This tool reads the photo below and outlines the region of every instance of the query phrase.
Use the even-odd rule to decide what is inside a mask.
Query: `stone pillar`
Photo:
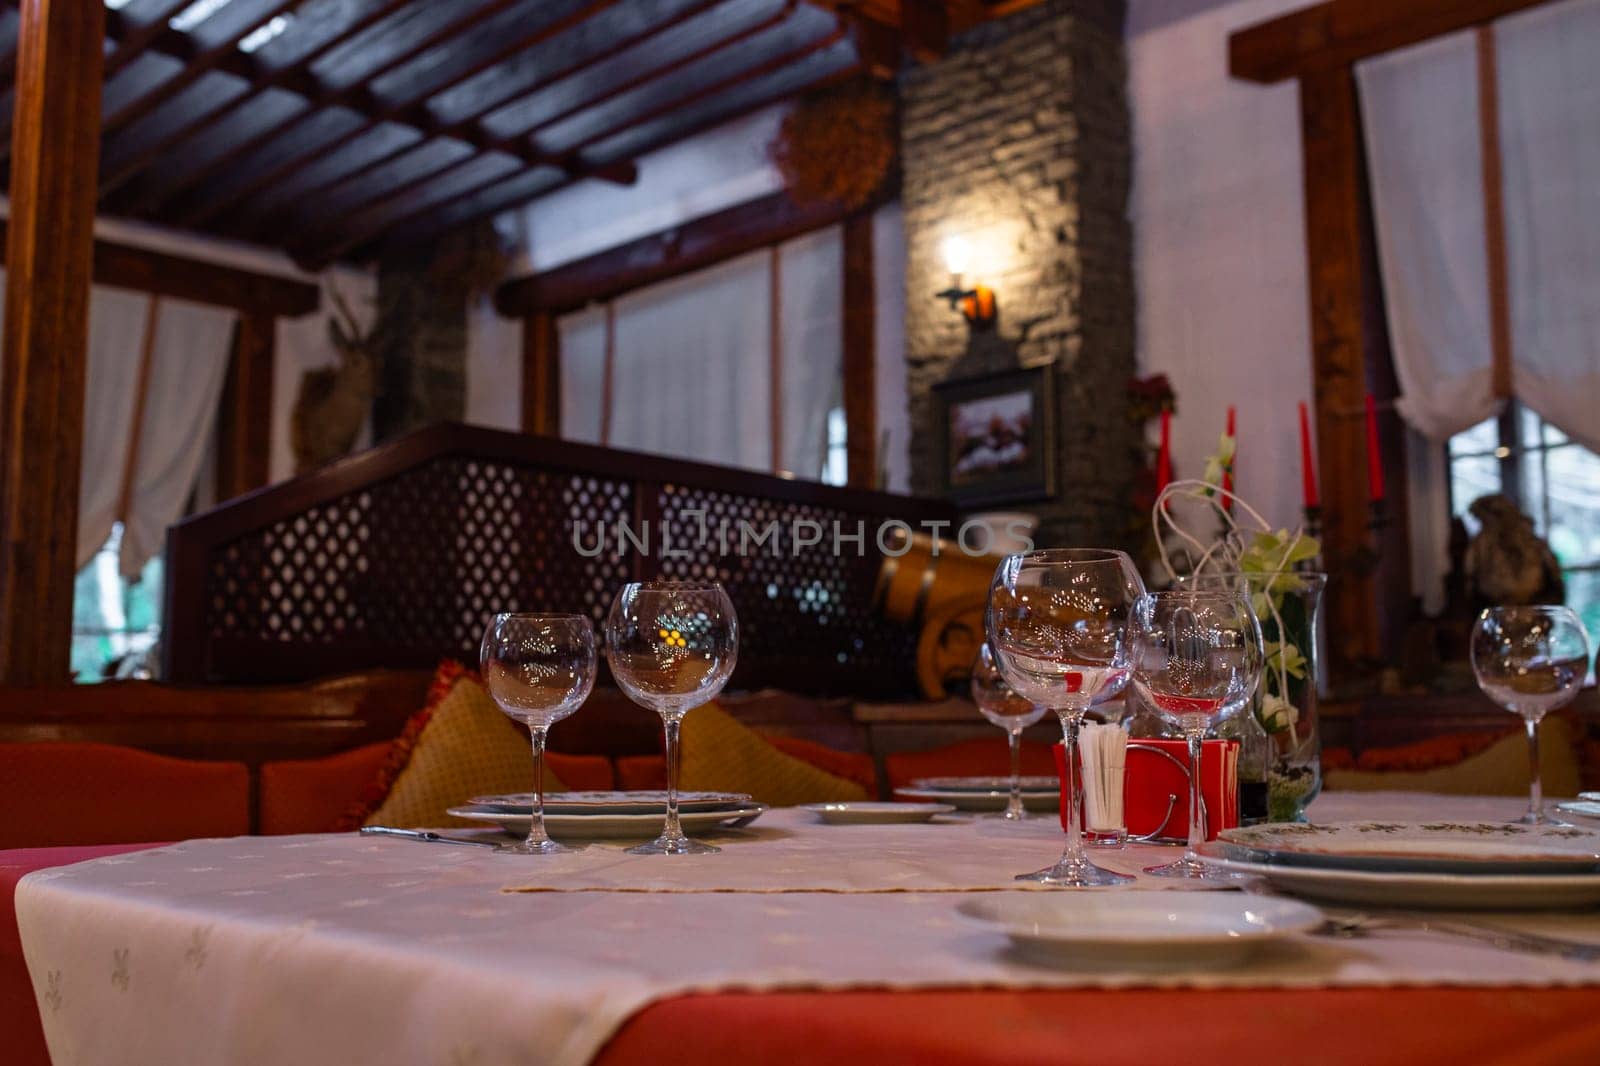
[[[1056,388],[1057,496],[1052,500],[1017,505],[1042,518],[1040,544],[1124,546],[1138,542],[1140,530],[1129,501],[1138,451],[1137,429],[1128,422],[1125,386],[1134,373],[1132,238],[1126,211],[1132,167],[1123,31],[1124,4],[1116,0],[1048,0],[1040,5],[978,27],[955,39],[943,60],[910,68],[902,77],[902,187],[907,255],[906,346],[913,443],[912,484],[916,492],[935,492],[938,481],[931,389],[936,382],[1013,367],[1052,364]],[[949,235],[961,234],[974,253],[967,281],[988,285],[996,291],[999,315],[994,335],[970,334],[964,319],[932,295],[950,282],[941,252]]]

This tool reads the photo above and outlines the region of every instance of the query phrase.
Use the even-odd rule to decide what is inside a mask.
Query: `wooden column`
[[[553,314],[547,311],[535,311],[523,317],[522,410],[522,432],[554,436],[560,434],[560,376],[559,339]]]
[[[877,458],[874,247],[872,212],[863,210],[847,217],[842,224],[843,341],[842,346],[843,401],[845,418],[848,483],[851,487],[876,488],[878,479]]]
[[[238,317],[232,354],[219,411],[217,497],[219,503],[268,484],[275,361],[275,316],[255,311]]]
[[[80,0],[23,0],[18,34],[11,165],[3,363],[0,379],[0,654],[0,682],[14,684],[60,682],[68,678],[83,423],[88,303],[91,279],[105,12],[103,3]]]
[[[1326,627],[1332,668],[1338,673],[1380,656],[1375,576],[1369,561],[1364,406],[1367,378],[1367,305],[1363,298],[1367,265],[1358,103],[1352,70],[1349,66],[1304,74],[1300,80],[1310,310],[1319,476],[1322,491],[1324,555],[1330,575],[1326,604]]]

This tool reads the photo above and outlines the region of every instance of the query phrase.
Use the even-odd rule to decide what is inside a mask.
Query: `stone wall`
[[[1016,366],[1053,365],[1057,399],[1057,494],[1053,500],[1018,505],[1042,517],[1040,543],[1123,545],[1137,538],[1129,498],[1138,448],[1138,431],[1127,422],[1125,385],[1134,373],[1132,238],[1126,211],[1132,165],[1122,30],[1124,4],[1111,0],[1050,0],[957,37],[943,60],[909,68],[901,78],[903,197],[907,254],[906,346],[913,440],[912,489],[927,494],[938,487],[931,390],[934,383]],[[941,247],[951,234],[960,234],[974,252],[966,281],[995,289],[999,311],[995,333],[970,332],[962,317],[932,295],[949,284]]]

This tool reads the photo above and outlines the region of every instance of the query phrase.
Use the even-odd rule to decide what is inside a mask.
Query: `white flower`
[[[1296,707],[1280,696],[1270,693],[1263,698],[1259,714],[1262,726],[1270,734],[1283,732],[1292,728],[1298,721],[1299,713]]]

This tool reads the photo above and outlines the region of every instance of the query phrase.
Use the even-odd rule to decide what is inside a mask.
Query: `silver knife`
[[[358,831],[360,835],[374,835],[395,836],[422,841],[493,848],[498,846],[497,842],[483,840],[458,838],[446,836],[430,831],[378,826],[363,826]]]

